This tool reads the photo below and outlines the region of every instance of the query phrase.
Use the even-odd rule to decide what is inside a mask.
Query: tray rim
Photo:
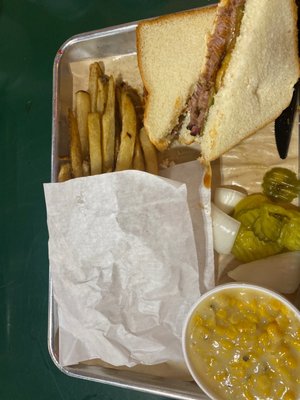
[[[194,395],[181,393],[175,390],[171,392],[161,386],[158,388],[149,387],[145,384],[139,386],[132,383],[126,383],[121,380],[110,381],[108,377],[97,378],[85,375],[81,375],[71,370],[72,367],[65,367],[60,364],[55,355],[53,345],[55,338],[54,331],[53,314],[55,306],[55,301],[53,295],[53,287],[50,268],[49,270],[48,303],[48,325],[47,334],[48,350],[50,357],[57,368],[62,372],[68,376],[81,379],[110,385],[122,388],[176,399],[191,400],[206,400],[209,398],[200,390]],[[57,95],[58,83],[57,79],[59,66],[65,51],[74,44],[115,34],[120,34],[124,32],[134,31],[141,20],[129,22],[95,30],[89,31],[74,35],[62,43],[57,52],[54,58],[53,69],[53,83],[52,87],[53,91],[52,100],[52,128],[51,151],[51,183],[56,182],[54,168],[55,158],[55,143],[58,132],[58,122],[57,111],[58,97]],[[195,9],[214,6],[216,2],[200,7],[196,7],[189,10],[184,10],[173,13],[174,14]],[[298,115],[295,119],[295,122],[298,126],[298,136],[300,125],[300,113],[298,109]],[[300,95],[298,101],[298,108],[300,103]],[[149,20],[156,17],[142,19]],[[300,174],[300,162],[298,168]],[[299,141],[299,152],[300,150],[300,139]]]

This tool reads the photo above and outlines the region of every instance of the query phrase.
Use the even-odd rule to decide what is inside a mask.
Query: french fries
[[[75,95],[75,100],[76,104],[75,105],[76,116],[81,145],[82,149],[82,156],[85,161],[88,157],[89,151],[88,146],[89,148],[88,139],[88,131],[87,120],[88,114],[91,110],[91,106],[90,97],[89,93],[85,91],[78,91]]]
[[[124,170],[132,168],[132,164],[135,145],[136,136],[137,132],[137,119],[135,109],[131,99],[126,90],[123,90],[121,94],[121,108],[122,126],[120,146],[116,164],[115,170],[118,171]]]
[[[88,90],[90,95],[91,101],[91,112],[96,112],[97,110],[97,105],[98,85],[98,80],[103,74],[103,72],[99,63],[95,62],[90,65],[89,72],[89,88]]]
[[[153,174],[158,174],[158,164],[157,153],[154,145],[152,144],[144,127],[140,129],[140,135],[141,145],[145,159],[146,171]]]
[[[82,152],[79,134],[76,117],[75,117],[73,112],[69,109],[68,120],[69,118],[70,136],[70,154],[72,174],[74,178],[83,176],[83,170],[82,165],[83,161]]]
[[[90,165],[88,161],[84,160],[82,165],[83,171],[83,176],[90,176]]]
[[[145,165],[143,152],[141,147],[139,135],[136,136],[136,137],[134,153],[133,160],[133,169],[144,171],[145,171]]]
[[[68,118],[70,138],[70,152],[61,159],[57,179],[59,183],[73,178],[129,169],[134,169],[157,174],[158,170],[157,151],[150,141],[144,128],[141,129],[143,114],[143,103],[137,92],[127,84],[118,78],[116,83],[113,76],[106,76],[103,64],[99,62],[94,62],[89,65],[88,86],[87,90],[78,90],[74,97],[74,112],[70,109],[68,113]]]
[[[103,76],[101,77],[99,77],[97,83],[97,91],[98,89],[97,96],[97,102],[96,106],[97,110],[100,114],[101,115],[103,115],[106,105],[107,101],[108,88],[107,79]]]
[[[58,182],[64,182],[71,179],[72,177],[71,169],[71,165],[70,162],[66,162],[62,164],[61,164],[58,175]]]
[[[91,175],[101,174],[102,170],[102,164],[101,141],[101,131],[100,116],[98,112],[93,112],[88,114],[88,130],[89,140],[90,162],[90,169]]]
[[[102,128],[103,132],[102,137],[103,166],[103,172],[109,172],[113,171],[114,165],[115,138],[115,84],[113,76],[110,76],[108,83],[107,101],[104,113],[102,117]]]

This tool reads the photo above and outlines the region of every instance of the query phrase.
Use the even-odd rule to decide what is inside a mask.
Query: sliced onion
[[[214,202],[217,207],[218,207],[227,214],[230,214],[233,210],[236,204],[246,196],[247,195],[236,190],[229,188],[220,187],[215,190],[214,198]]]
[[[214,248],[218,253],[223,254],[230,254],[238,232],[240,227],[240,222],[234,219],[228,215],[212,203],[211,206],[211,211],[213,231]]]
[[[236,268],[228,273],[229,277],[236,281],[264,286],[284,294],[294,293],[297,289],[300,283],[300,251],[283,253],[257,260],[244,264],[240,265]]]

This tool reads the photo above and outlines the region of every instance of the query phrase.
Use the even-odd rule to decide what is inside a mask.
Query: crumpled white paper
[[[164,176],[175,177],[179,182],[138,171],[126,171],[75,179],[62,183],[44,184],[49,235],[49,257],[54,296],[58,306],[59,334],[59,361],[62,366],[97,358],[116,366],[133,366],[139,364],[157,364],[165,362],[182,362],[181,339],[182,324],[191,306],[199,298],[199,275],[206,278],[204,286],[213,283],[213,255],[211,237],[204,232],[210,227],[209,206],[209,190],[203,189],[204,193],[201,198],[202,169],[197,161],[181,166],[176,166],[163,171]],[[193,225],[190,216],[199,220]],[[187,185],[180,182],[187,180]]]

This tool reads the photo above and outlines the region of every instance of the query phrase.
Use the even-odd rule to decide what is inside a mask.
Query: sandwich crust
[[[198,78],[204,62],[206,49],[206,38],[211,30],[215,14],[216,6],[212,6],[204,8],[181,12],[143,21],[138,26],[136,32],[138,65],[146,93],[146,101],[144,117],[144,125],[153,144],[161,151],[167,149],[174,138],[171,133],[176,124],[188,97],[192,92],[194,85]]]

